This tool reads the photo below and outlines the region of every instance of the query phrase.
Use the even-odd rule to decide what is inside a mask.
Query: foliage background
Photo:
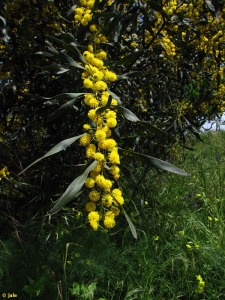
[[[71,181],[85,170],[86,158],[81,146],[74,144],[61,153],[40,162],[22,175],[18,175],[22,170],[62,140],[82,133],[82,125],[87,119],[87,109],[79,97],[73,106],[58,110],[67,100],[65,96],[55,97],[51,103],[44,98],[74,92],[85,92],[81,78],[81,71],[68,65],[62,58],[64,52],[78,61],[75,47],[82,53],[93,38],[88,26],[78,25],[74,19],[74,9],[81,5],[76,1],[37,1],[19,0],[0,2],[1,46],[0,140],[1,167],[7,166],[11,175],[1,178],[1,204],[2,250],[9,259],[2,270],[3,282],[7,281],[16,264],[21,271],[18,275],[20,286],[14,287],[15,282],[11,281],[11,289],[19,289],[23,286],[38,285],[25,293],[34,297],[41,286],[39,296],[46,292],[44,283],[47,279],[56,296],[60,294],[55,288],[65,274],[65,248],[68,243],[73,243],[70,236],[85,235],[87,244],[81,246],[84,260],[78,257],[76,263],[85,264],[85,251],[96,238],[100,249],[104,247],[106,258],[98,258],[113,265],[113,261],[107,261],[113,253],[106,249],[109,238],[112,244],[119,258],[118,246],[130,255],[132,247],[137,247],[136,251],[155,247],[155,240],[143,239],[134,246],[130,240],[126,220],[121,216],[117,227],[110,237],[87,232],[83,198],[83,193],[58,215],[52,216],[51,225],[47,225],[46,214]],[[177,211],[176,207],[166,202],[165,207],[158,208],[159,201],[151,202],[151,209],[146,211],[143,206],[150,196],[155,199],[172,187],[164,188],[164,182],[159,184],[162,171],[153,172],[147,163],[142,164],[131,155],[133,151],[170,161],[186,148],[193,149],[188,140],[190,135],[201,138],[199,130],[206,120],[221,115],[224,110],[224,21],[225,13],[223,1],[198,1],[95,1],[91,24],[96,24],[108,40],[99,46],[108,53],[106,65],[116,72],[118,80],[109,87],[121,100],[122,106],[133,112],[138,118],[147,123],[131,122],[121,115],[114,135],[120,147],[130,151],[120,152],[124,167],[121,183],[126,199],[126,208],[132,220],[145,235],[156,236],[155,228],[163,229],[163,219],[169,229],[173,223],[168,214],[163,217],[162,212],[172,210]],[[107,264],[100,269],[92,262],[89,269],[75,278],[63,279],[71,287],[73,282],[94,282],[98,273],[103,274]],[[125,297],[129,291],[129,281],[120,280],[112,297]],[[179,252],[173,257],[184,262],[182,274],[188,274],[189,258]],[[215,270],[215,283],[207,296],[210,300],[216,287],[223,296],[224,288],[218,281],[219,277]],[[183,299],[194,296],[194,290],[187,291],[184,282],[179,282]],[[222,260],[221,247],[213,245],[211,256],[206,250],[206,256],[212,258],[217,250]],[[143,261],[152,266],[154,261],[143,251]],[[43,262],[46,244],[49,248],[49,262]],[[168,291],[168,295],[161,294],[153,297],[175,297],[176,291]],[[165,232],[166,240],[160,239],[160,244],[170,246],[170,239]],[[159,219],[159,224],[149,227],[149,212],[154,223]],[[151,277],[146,285],[160,277],[159,273]],[[35,257],[34,266],[30,266],[29,257]],[[164,291],[169,289],[169,282],[165,279]],[[143,289],[143,279],[141,288],[138,284],[130,289]],[[123,249],[128,239],[131,248]],[[52,55],[55,48],[62,56]],[[52,244],[45,242],[49,233]],[[33,242],[40,254],[30,247]],[[208,236],[208,227],[203,227],[203,232]],[[55,263],[58,269],[52,272],[51,267]],[[59,72],[59,68],[68,68],[67,72]],[[135,269],[140,264],[136,261],[131,269]],[[163,189],[154,189],[154,182]],[[200,186],[207,190],[206,183],[202,182]],[[216,268],[210,259],[209,268]],[[110,297],[100,292],[98,297]],[[182,215],[188,212],[181,206]],[[220,192],[224,177],[220,178]],[[160,257],[166,257],[164,248]],[[192,283],[196,274],[189,278]],[[70,290],[65,289],[66,298]],[[188,166],[187,172],[194,173]],[[67,222],[73,230],[67,229]],[[56,236],[56,244],[51,239]],[[73,262],[69,273],[72,274]],[[28,273],[31,281],[27,282]],[[205,203],[204,196],[200,202]],[[201,221],[196,220],[197,227]],[[179,270],[174,276],[178,278]],[[88,275],[93,270],[92,277]]]

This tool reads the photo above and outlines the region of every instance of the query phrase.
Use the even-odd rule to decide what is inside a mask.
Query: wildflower
[[[97,174],[95,181],[96,179],[96,183],[98,187],[105,189],[110,189],[112,186],[112,182],[110,180],[106,179],[105,178],[104,176],[99,174],[98,176]]]
[[[84,130],[86,131],[90,129],[92,127],[88,124],[84,124],[83,127]]]
[[[190,250],[191,248],[192,250],[192,246],[190,244],[186,244],[186,248]]]
[[[94,202],[98,201],[100,198],[100,192],[99,192],[96,190],[92,190],[89,194],[89,199]]]
[[[92,32],[96,32],[97,30],[97,28],[95,24],[92,24],[90,27],[90,31]]]
[[[83,83],[86,89],[87,88],[92,88],[93,86],[93,82],[88,78],[86,79],[84,79]]]
[[[103,194],[102,201],[103,205],[107,207],[110,207],[112,205],[113,199],[111,195],[109,194],[105,194],[104,196]]]
[[[96,206],[95,203],[91,202],[87,202],[85,206],[86,211],[91,212],[91,211],[95,211],[96,210]]]
[[[111,152],[110,152],[108,156],[109,160],[112,164],[120,164],[120,160],[117,148],[113,148]]]
[[[96,151],[96,146],[93,144],[89,144],[86,149],[86,154],[87,158],[94,158]]]
[[[100,152],[96,152],[94,155],[94,159],[98,161],[100,161],[100,162],[105,160],[105,158],[104,154],[103,154]]]
[[[106,134],[102,129],[101,131],[100,129],[96,131],[95,135],[98,141],[101,141],[106,139]]]
[[[117,122],[116,118],[108,118],[107,120],[107,124],[109,128],[114,128],[115,126],[116,128]]]
[[[198,285],[196,291],[198,294],[202,294],[204,291],[205,283],[202,278],[201,275],[196,275],[196,278],[198,282]]]
[[[89,177],[89,178],[86,179],[85,184],[87,188],[93,188],[95,184],[95,180],[94,179]]]
[[[115,227],[116,223],[114,218],[106,216],[104,219],[104,225],[107,229],[111,229],[111,228]]]
[[[80,139],[80,145],[85,146],[89,145],[91,140],[91,135],[89,134],[84,134]]]

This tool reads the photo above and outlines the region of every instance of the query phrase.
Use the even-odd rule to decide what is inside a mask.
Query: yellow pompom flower
[[[120,171],[119,167],[117,165],[113,165],[110,169],[110,173],[114,176],[117,175],[119,175]]]
[[[95,212],[90,212],[88,215],[88,220],[90,221],[94,221],[98,222],[100,220],[100,216],[98,212],[94,211]]]
[[[108,118],[107,120],[107,124],[109,128],[113,128],[117,126],[117,122],[116,118]]]
[[[98,163],[93,170],[95,172],[100,173],[102,169],[103,166],[101,162],[98,162]]]
[[[105,59],[107,57],[107,53],[105,51],[101,51],[95,56],[100,59]]]
[[[85,22],[90,22],[92,19],[92,15],[88,13],[87,13],[83,16],[83,20],[87,21]]]
[[[95,184],[95,180],[94,179],[89,177],[90,178],[87,178],[85,182],[85,186],[88,188],[93,188]]]
[[[99,226],[99,223],[95,221],[89,221],[90,225],[94,231],[97,231]]]
[[[88,104],[91,108],[95,108],[99,106],[99,101],[94,97],[93,97],[89,100]]]
[[[93,53],[93,45],[88,45],[88,51],[92,53]]]
[[[87,202],[85,206],[85,208],[87,212],[91,212],[96,210],[96,206],[95,203],[91,202]]]
[[[96,152],[96,146],[93,144],[89,144],[86,149],[86,154],[87,158],[94,158],[94,156]]]
[[[118,204],[122,206],[124,203],[124,198],[123,198],[121,190],[116,188],[117,189],[113,189],[112,191],[112,195],[113,197],[116,201],[116,203],[114,203],[118,205]]]
[[[111,106],[117,106],[118,105],[118,101],[116,99],[112,99],[111,104]]]
[[[84,11],[83,7],[79,7],[75,9],[75,13],[78,15],[82,15]]]
[[[97,81],[97,82],[93,84],[93,90],[96,91],[105,91],[107,88],[107,84],[103,81],[99,80],[101,81]]]
[[[118,196],[113,198],[117,201],[114,201],[114,203],[117,207],[118,203],[121,207],[124,203],[124,199],[123,196]]]
[[[91,211],[93,212],[89,212],[88,216],[88,220],[90,224],[90,225],[93,229],[94,230],[96,231],[98,229],[100,217],[99,213],[95,211]]]
[[[102,204],[107,207],[110,207],[112,205],[113,201],[113,199],[111,195],[110,194],[106,194],[102,196]]]
[[[116,118],[116,116],[117,116],[115,111],[111,110],[108,110],[106,113],[106,119],[112,118]]]
[[[114,218],[106,216],[105,215],[104,222],[104,226],[108,229],[113,229],[111,228],[115,227],[116,223]]]
[[[93,121],[96,120],[97,115],[96,114],[96,110],[95,109],[91,109],[88,113],[88,117]]]
[[[86,7],[91,9],[92,8],[94,7],[95,1],[96,0],[87,0],[86,5]]]
[[[80,22],[82,18],[82,15],[76,14],[74,17],[74,18],[76,22]]]
[[[101,152],[96,152],[94,156],[94,159],[100,162],[104,161],[105,159],[105,158],[104,154],[100,153]]]
[[[84,130],[86,131],[90,129],[92,127],[88,124],[84,124],[83,127]]]
[[[113,150],[109,153],[108,157],[109,161],[113,164],[120,164],[120,159],[117,148],[113,148]]]
[[[82,26],[87,26],[88,25],[88,21],[83,18],[81,21]]]
[[[117,80],[117,75],[114,73],[110,71],[107,71],[106,73],[106,77],[109,81],[113,82]]]
[[[82,6],[86,6],[86,2],[88,1],[85,0],[79,0],[79,1]]]
[[[87,133],[85,134],[81,137],[79,141],[80,141],[80,145],[85,146],[89,145],[91,140],[91,135]]]
[[[96,190],[92,190],[89,194],[89,199],[94,202],[97,202],[100,198],[100,192],[99,192]]]
[[[94,32],[98,31],[96,25],[94,24],[93,23],[90,27],[90,31],[93,32]]]
[[[112,186],[112,182],[110,180],[106,179],[105,178],[103,175],[100,174],[96,176],[95,180],[98,187],[105,189],[110,189]]]
[[[93,83],[89,78],[85,78],[87,79],[84,79],[83,83],[86,89],[87,88],[88,89],[93,87]]]
[[[104,130],[98,129],[95,134],[95,136],[98,141],[102,141],[106,139],[106,132],[102,131]]]

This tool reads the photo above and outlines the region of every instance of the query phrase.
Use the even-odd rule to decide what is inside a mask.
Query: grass
[[[173,163],[191,173],[191,177],[183,177],[168,173],[159,174],[151,169],[145,177],[145,181],[140,181],[139,185],[132,190],[126,180],[123,184],[124,192],[128,203],[127,210],[136,228],[139,236],[137,240],[133,239],[127,224],[122,216],[116,229],[110,233],[89,231],[85,227],[77,228],[78,220],[71,214],[59,217],[49,226],[46,221],[41,228],[39,220],[33,220],[21,233],[21,240],[13,238],[1,241],[0,254],[0,289],[1,293],[17,293],[20,299],[53,299],[66,300],[70,299],[119,300],[152,300],[225,299],[225,189],[225,132],[210,132],[201,136],[205,143],[196,144],[194,152],[186,151],[178,155]],[[135,178],[141,178],[142,168],[138,167],[135,174]],[[200,274],[202,281],[197,278]]]

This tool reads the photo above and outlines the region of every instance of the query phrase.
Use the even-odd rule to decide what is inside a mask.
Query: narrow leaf
[[[127,152],[141,159],[146,163],[149,164],[158,169],[166,170],[166,171],[174,173],[179,175],[186,176],[190,176],[190,174],[183,170],[178,168],[175,166],[167,162],[153,157],[129,150],[120,149]]]
[[[124,214],[130,228],[132,234],[135,239],[136,239],[138,238],[136,229],[134,225],[129,217],[125,211],[123,207],[122,209]]]
[[[82,55],[77,48],[75,44],[76,43],[72,43],[68,44],[61,40],[51,36],[47,36],[54,41],[60,46],[67,50],[74,59],[78,59],[84,63],[86,63],[86,62],[83,57]]]
[[[121,106],[118,106],[117,109],[122,112],[123,116],[128,120],[133,122],[137,122],[141,120],[132,112],[128,109]]]
[[[48,100],[44,104],[48,105],[53,104],[55,104],[55,100],[62,100],[66,101],[75,99],[85,94],[86,93],[63,93],[65,94],[60,94],[53,97],[43,97],[39,96],[40,98]]]
[[[152,132],[159,134],[165,134],[167,133],[162,130],[151,124],[146,121],[140,121],[137,123],[139,123],[145,127],[147,129]]]
[[[65,68],[60,65],[56,63],[54,63],[49,66],[44,69],[50,72],[50,73],[57,74],[62,74],[67,72],[70,70],[67,68]]]
[[[60,151],[64,150],[73,143],[77,140],[82,136],[85,134],[81,134],[81,135],[70,138],[62,141],[56,145],[51,149],[43,156],[35,161],[27,167],[21,172],[17,175],[20,175],[26,171],[29,168],[43,159],[50,156],[60,152]]]
[[[78,107],[75,107],[72,105],[75,103],[76,99],[72,99],[74,100],[70,100],[69,102],[65,103],[61,106],[49,116],[48,120],[49,122],[54,120],[60,117],[70,110],[70,109],[74,107],[76,110],[78,110]]]
[[[122,103],[119,97],[114,93],[108,89],[107,90],[113,98],[117,100],[119,105],[123,104]]]
[[[124,66],[132,64],[136,62],[138,58],[139,58],[144,54],[144,50],[141,50],[130,54],[123,58],[119,61],[114,64],[117,65],[122,65]]]
[[[214,12],[216,11],[214,6],[211,0],[205,0],[206,3],[210,10]]]
[[[49,214],[53,214],[56,213],[69,202],[73,200],[80,191],[82,188],[88,176],[89,172],[90,172],[94,169],[98,162],[96,161],[94,161],[84,172],[83,174],[79,176],[71,183],[63,194],[56,203],[54,207],[50,210]]]

